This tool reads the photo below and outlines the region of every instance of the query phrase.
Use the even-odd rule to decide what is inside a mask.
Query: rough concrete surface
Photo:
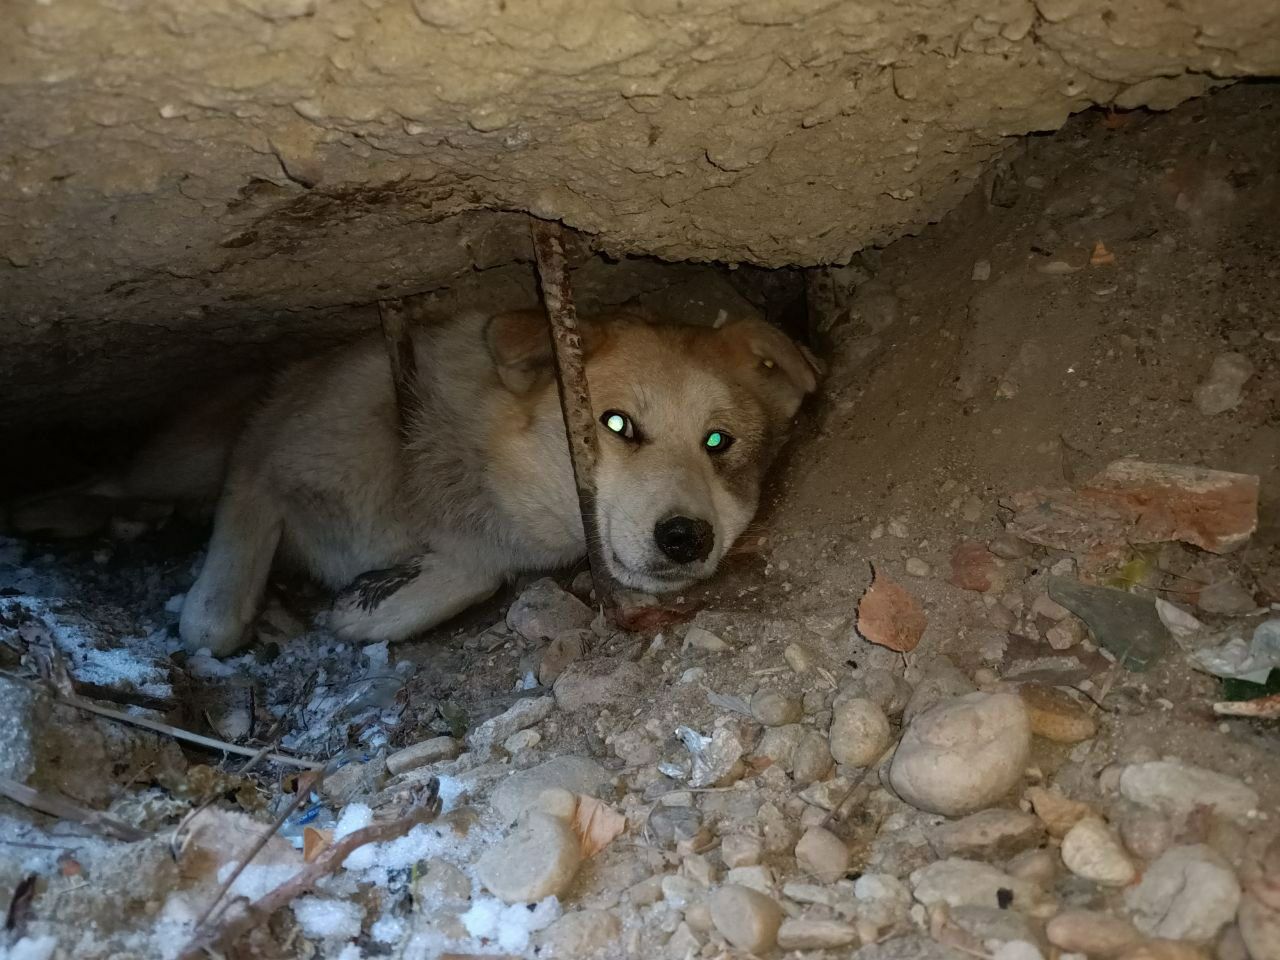
[[[565,220],[606,251],[769,265],[830,263],[918,228],[952,208],[1012,136],[1059,127],[1070,113],[1095,104],[1167,108],[1228,78],[1280,73],[1280,10],[1254,0],[1109,3],[1104,0],[789,0],[333,0],[57,0],[13,0],[0,41],[0,339],[10,354],[2,372],[18,389],[47,378],[47,357],[59,356],[60,397],[99,390],[86,365],[141,339],[166,345],[149,355],[163,359],[319,324],[344,305],[436,288],[470,271],[527,258],[522,211]]]

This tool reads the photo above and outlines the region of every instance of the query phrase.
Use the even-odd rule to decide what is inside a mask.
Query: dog
[[[400,641],[438,624],[492,595],[517,573],[563,567],[585,556],[584,532],[557,393],[549,328],[540,310],[488,315],[475,312],[412,328],[413,406],[403,421],[382,337],[374,336],[286,369],[251,407],[242,406],[245,386],[231,399],[212,397],[145,447],[124,479],[97,487],[100,496],[199,499],[220,490],[207,555],[182,608],[179,629],[185,647],[225,657],[245,646],[276,559],[294,563],[337,594],[327,624],[343,640]],[[811,354],[764,321],[745,318],[715,329],[657,322],[649,316],[620,312],[582,321],[585,363],[599,437],[596,510],[607,571],[624,587],[649,593],[673,592],[711,575],[757,511],[762,481],[805,396],[816,389],[819,368]]]

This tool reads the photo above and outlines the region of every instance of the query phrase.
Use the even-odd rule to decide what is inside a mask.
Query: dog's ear
[[[731,339],[766,379],[774,379],[779,376],[784,377],[795,394],[795,404],[797,407],[801,398],[815,390],[822,371],[820,363],[810,351],[794,342],[779,329],[761,320],[750,319],[730,322],[720,329],[721,335]]]
[[[495,315],[489,322],[485,334],[487,346],[501,382],[511,393],[524,394],[554,376],[551,332],[545,313],[539,309],[527,309]],[[583,340],[584,351],[589,353],[597,341],[596,323],[579,319],[579,330]]]

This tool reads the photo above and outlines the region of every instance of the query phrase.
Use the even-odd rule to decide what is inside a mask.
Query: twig
[[[1280,693],[1266,696],[1246,701],[1222,701],[1214,703],[1213,708],[1215,714],[1222,716],[1250,717],[1260,719],[1273,719],[1280,718]]]
[[[109,815],[83,807],[59,795],[43,793],[15,780],[0,776],[0,795],[29,808],[62,819],[74,821],[108,837],[130,842],[146,839],[147,833]]]
[[[403,300],[384,300],[378,302],[378,309],[394,387],[400,433],[402,441],[408,438],[409,430],[420,408],[421,402],[416,389],[417,368],[415,351],[406,318]]]
[[[872,770],[878,769],[888,756],[890,756],[897,747],[904,731],[897,735],[883,753],[871,764],[863,768],[845,793],[822,821],[821,826],[827,828],[839,818],[844,807],[863,784]]]
[[[54,702],[106,718],[216,750],[253,758],[259,754],[259,750],[241,746],[188,731],[163,722],[140,716],[135,716],[111,709],[74,696],[70,697],[48,690]],[[274,762],[309,770],[321,769],[323,764],[273,752],[266,754],[266,758]],[[45,689],[27,679],[5,671],[0,671],[4,675],[35,689]]]
[[[327,770],[318,772],[312,777],[301,775],[293,797],[280,813],[269,829],[263,831],[245,856],[241,858],[225,881],[221,884],[214,897],[196,922],[197,929],[208,921],[240,875],[283,825],[286,821],[319,784]]]
[[[598,458],[598,438],[583,355],[583,348],[565,255],[563,231],[559,224],[531,219],[531,232],[544,303],[551,331],[558,390],[578,496],[589,566],[596,597],[608,610],[613,607],[613,582],[604,561],[596,508],[596,469]]]
[[[327,848],[312,864],[306,866],[289,880],[250,904],[235,916],[223,922],[220,928],[195,937],[180,955],[179,960],[201,960],[207,953],[214,954],[224,953],[230,945],[254,927],[264,922],[277,910],[312,890],[322,878],[336,871],[353,850],[368,844],[385,842],[402,836],[418,825],[433,820],[439,813],[438,781],[433,780],[422,803],[405,816],[397,820],[371,825],[348,835]]]

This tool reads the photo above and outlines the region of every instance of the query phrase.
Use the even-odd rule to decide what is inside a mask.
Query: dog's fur
[[[381,339],[374,337],[286,370],[244,422],[226,400],[207,403],[230,429],[210,430],[211,410],[197,411],[190,427],[171,428],[141,456],[129,478],[110,487],[111,495],[145,495],[159,485],[174,499],[201,495],[225,472],[207,557],[182,609],[180,631],[186,646],[226,656],[244,644],[277,553],[297,563],[322,583],[338,590],[329,624],[342,638],[396,641],[433,626],[487,597],[514,573],[562,566],[584,555],[584,536],[552,368],[550,340],[542,313],[528,310],[490,318],[475,313],[414,331],[417,405],[402,437],[387,357]],[[629,440],[600,425],[597,512],[607,566],[622,585],[648,592],[672,591],[710,574],[756,512],[761,480],[805,394],[816,388],[812,359],[776,329],[756,320],[731,323],[717,330],[650,323],[643,317],[617,314],[584,324],[588,377],[596,416],[620,410],[638,432]],[[705,520],[713,533],[706,557],[676,563],[655,545],[656,524],[672,515]],[[712,429],[736,438],[723,453],[710,454],[703,443]]]

